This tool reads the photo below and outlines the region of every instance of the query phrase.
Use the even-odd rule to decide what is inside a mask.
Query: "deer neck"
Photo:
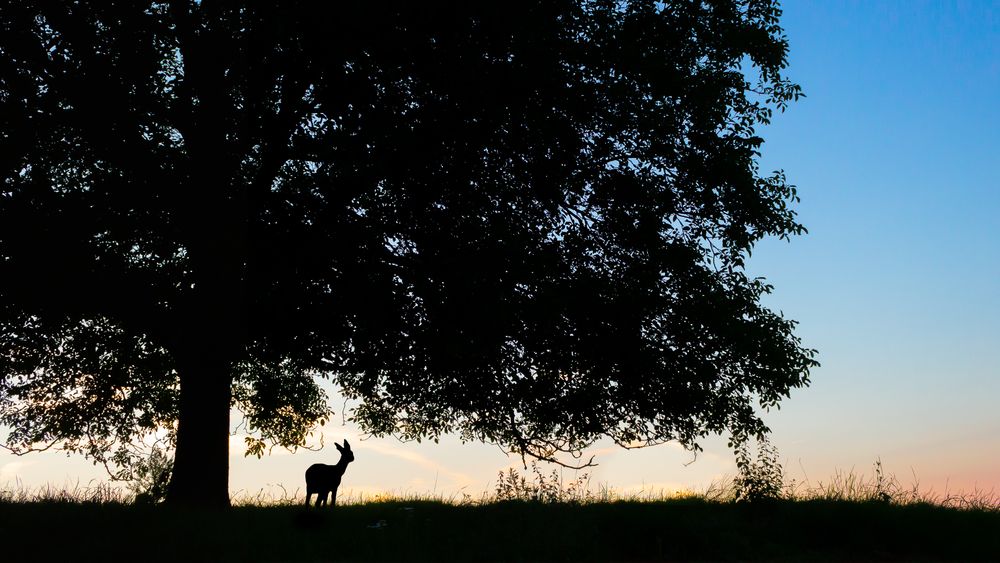
[[[337,473],[341,475],[345,472],[347,466],[350,462],[346,458],[342,456],[338,463],[334,466]]]

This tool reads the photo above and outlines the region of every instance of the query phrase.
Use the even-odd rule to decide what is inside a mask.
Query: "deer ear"
[[[345,438],[344,443],[344,449],[345,449],[350,452],[351,448],[349,444]]]
[[[338,443],[334,442],[334,444],[337,450],[341,452],[343,451],[343,448]]]

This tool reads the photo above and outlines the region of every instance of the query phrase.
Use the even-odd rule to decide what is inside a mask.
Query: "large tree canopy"
[[[13,428],[7,445],[21,449],[56,444],[126,468],[134,441],[164,428],[177,445],[170,499],[226,503],[229,408],[240,407],[260,439],[294,447],[329,413],[315,376],[330,377],[357,405],[353,419],[371,434],[418,438],[453,432],[544,458],[576,452],[604,435],[627,447],[676,440],[693,447],[707,433],[757,434],[766,431],[754,405],[771,406],[806,381],[814,356],[793,333],[794,323],[760,305],[770,286],[746,275],[743,262],[757,240],[802,233],[791,207],[797,196],[782,174],[761,174],[757,128],[801,93],[782,75],[788,50],[775,0],[467,2],[281,2],[28,0],[6,3],[0,18],[0,422]]]

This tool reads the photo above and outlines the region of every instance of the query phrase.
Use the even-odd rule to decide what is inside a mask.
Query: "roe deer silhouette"
[[[334,444],[342,456],[336,465],[316,464],[309,467],[305,474],[307,488],[306,507],[310,505],[310,497],[314,494],[318,495],[314,506],[318,507],[327,503],[328,494],[332,493],[331,507],[336,503],[337,490],[340,484],[347,465],[355,459],[349,444],[345,438],[343,447],[335,442]]]

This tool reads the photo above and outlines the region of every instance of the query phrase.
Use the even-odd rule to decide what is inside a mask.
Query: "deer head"
[[[343,447],[335,442],[334,444],[337,449],[341,454],[341,463],[347,464],[355,460],[354,455],[349,444],[345,438],[344,442]]]

